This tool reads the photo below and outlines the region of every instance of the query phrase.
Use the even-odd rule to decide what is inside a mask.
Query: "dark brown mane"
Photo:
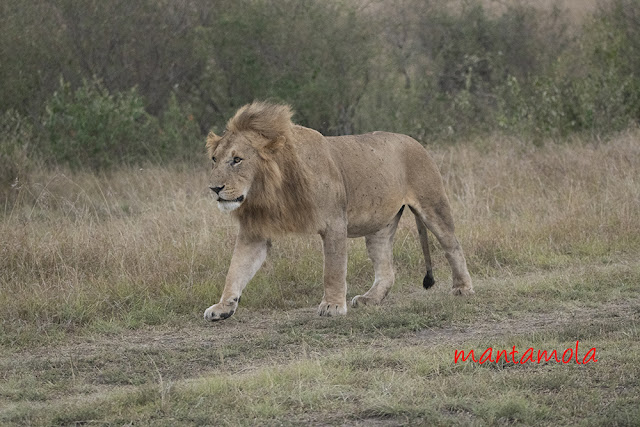
[[[312,200],[312,193],[309,187],[308,170],[300,160],[297,151],[300,142],[293,140],[293,124],[291,120],[292,112],[289,106],[258,102],[246,106],[240,109],[227,125],[228,130],[234,132],[256,132],[266,138],[271,142],[258,150],[261,158],[252,186],[245,203],[234,212],[245,232],[258,236],[267,237],[292,232],[313,232],[317,230],[316,208]]]

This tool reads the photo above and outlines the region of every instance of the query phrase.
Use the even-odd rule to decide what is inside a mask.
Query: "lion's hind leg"
[[[365,237],[367,250],[368,254],[374,265],[375,276],[374,283],[370,289],[363,295],[356,296],[352,299],[351,304],[354,308],[360,305],[375,304],[379,304],[386,296],[394,282],[395,275],[393,265],[393,239],[404,208],[403,206],[398,213],[390,223],[384,228],[375,233]]]

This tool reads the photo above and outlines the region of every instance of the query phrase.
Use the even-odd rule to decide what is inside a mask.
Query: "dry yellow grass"
[[[548,262],[554,265],[566,259],[600,256],[610,257],[639,248],[640,186],[638,171],[640,167],[640,146],[637,132],[622,134],[608,143],[549,144],[539,149],[523,141],[507,140],[469,147],[460,145],[439,154],[442,172],[453,199],[455,209],[463,230],[462,237],[474,261],[474,267],[482,269],[490,265],[501,266],[500,256],[506,256],[507,268],[511,265],[533,268],[543,267]]]
[[[107,175],[39,170],[32,174],[11,205],[6,204],[0,223],[1,244],[0,273],[0,310],[5,339],[11,341],[43,337],[38,331],[64,331],[100,321],[123,321],[129,326],[166,321],[176,315],[199,316],[201,311],[219,296],[234,242],[235,228],[229,217],[218,212],[208,194],[205,163],[200,166],[119,170]],[[615,262],[640,250],[640,177],[640,134],[633,130],[605,143],[581,142],[537,147],[525,141],[501,137],[452,146],[430,148],[440,166],[453,205],[459,236],[468,257],[471,274],[479,278],[518,274],[588,262]],[[321,297],[321,254],[317,237],[294,237],[277,240],[267,263],[248,288],[244,309],[282,309],[315,305]],[[421,258],[412,221],[405,217],[396,241],[396,264],[400,273],[397,287],[420,285]],[[361,240],[351,244],[349,280],[352,293],[369,287],[371,271]],[[436,277],[443,287],[449,272],[441,252],[435,251]]]

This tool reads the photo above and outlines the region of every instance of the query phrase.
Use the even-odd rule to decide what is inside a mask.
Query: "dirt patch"
[[[563,311],[557,311],[542,314],[526,313],[525,315],[498,321],[477,322],[472,324],[457,325],[441,328],[430,328],[419,331],[415,335],[415,339],[421,342],[431,344],[440,344],[445,343],[458,344],[470,341],[516,335],[531,334],[543,332],[556,331],[564,328],[578,325],[584,327],[596,325],[610,325],[617,322],[621,323],[640,316],[640,299],[632,299],[624,302],[607,303],[596,307],[577,307]]]
[[[134,383],[153,379],[159,373],[167,379],[183,379],[202,376],[207,372],[223,369],[228,372],[244,372],[264,365],[285,363],[309,350],[298,342],[283,341],[277,327],[282,321],[282,312],[267,313],[245,310],[229,320],[212,324],[195,321],[181,327],[151,327],[114,336],[74,337],[66,344],[22,351],[0,358],[0,366],[5,373],[38,370],[64,370],[64,376],[84,375],[89,383],[126,385],[127,379]],[[518,335],[552,331],[574,326],[610,325],[640,316],[640,299],[605,304],[595,307],[581,307],[541,314],[525,313],[521,316],[500,320],[477,321],[471,324],[456,324],[444,327],[429,328],[383,341],[410,345],[457,345],[466,342]],[[285,312],[287,322],[314,322],[315,309],[298,309]],[[108,374],[112,368],[122,370],[127,373],[122,379],[110,378]],[[340,345],[328,345],[322,351],[323,355],[343,349]],[[334,344],[339,344],[341,339],[337,336]],[[380,339],[372,336],[370,340]]]

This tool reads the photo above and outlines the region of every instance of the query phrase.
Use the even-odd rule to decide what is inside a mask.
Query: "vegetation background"
[[[193,159],[201,144],[202,135],[211,129],[221,132],[228,118],[239,106],[258,98],[290,103],[297,112],[295,121],[328,134],[349,134],[381,129],[409,134],[424,142],[458,140],[469,135],[496,131],[529,136],[534,140],[563,138],[576,132],[600,137],[636,124],[640,118],[640,33],[638,0],[552,2],[415,0],[387,1],[206,0],[162,1],[88,0],[81,5],[71,0],[4,0],[0,6],[0,103],[3,155],[3,186],[25,167],[23,151],[45,158],[50,163],[101,170],[116,164]]]
[[[141,0],[137,1],[2,0],[0,8],[0,424],[32,425],[125,424],[319,425],[494,424],[640,424],[640,341],[638,334],[640,302],[640,1],[347,0]],[[248,287],[237,315],[213,326],[202,321],[202,311],[219,297],[233,247],[236,226],[213,206],[207,188],[203,138],[210,129],[220,132],[238,107],[255,99],[291,103],[296,122],[332,135],[384,130],[409,134],[428,145],[442,172],[477,293],[472,299],[451,298],[447,262],[437,245],[432,248],[438,286],[428,292],[420,289],[421,256],[414,225],[403,219],[395,242],[396,284],[383,306],[352,310],[342,319],[316,319],[315,308],[321,297],[322,256],[317,238],[294,236],[276,241],[266,264]],[[599,361],[585,366],[556,364],[453,364],[454,349],[573,349],[578,339],[584,351],[595,346]],[[374,278],[362,239],[350,242],[349,297],[366,290]]]

